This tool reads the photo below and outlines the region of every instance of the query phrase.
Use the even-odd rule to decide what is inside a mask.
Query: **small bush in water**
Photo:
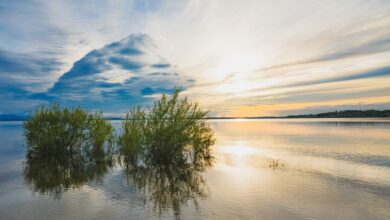
[[[146,110],[139,107],[133,108],[122,123],[122,134],[118,137],[119,151],[124,165],[124,169],[128,182],[145,194],[145,199],[154,204],[154,210],[160,214],[171,208],[175,215],[176,219],[180,219],[181,205],[185,205],[189,200],[197,204],[197,198],[207,198],[207,193],[205,181],[199,172],[212,165],[213,159],[210,148],[215,142],[212,130],[206,121],[207,111],[202,111],[197,103],[191,102],[186,98],[179,98],[179,91],[175,91],[172,96],[163,95],[161,99],[156,101],[152,107]]]
[[[89,151],[94,152],[94,149],[99,149],[103,147],[107,150],[112,150],[114,139],[113,128],[111,124],[105,120],[103,118],[101,113],[91,114],[79,107],[75,108],[62,108],[58,105],[55,105],[47,107],[42,107],[33,113],[30,119],[24,123],[24,134],[27,145],[28,154],[40,153],[44,153],[47,155],[53,155],[59,153],[71,153],[79,151]]]
[[[24,131],[27,147],[26,159],[24,173],[26,182],[36,191],[43,194],[48,193],[59,199],[63,192],[70,188],[78,187],[91,180],[99,180],[114,164],[114,130],[110,123],[104,120],[101,113],[89,113],[79,107],[75,108],[62,108],[58,105],[54,105],[49,107],[43,107],[34,112],[29,120],[24,123]]]
[[[126,163],[162,164],[181,165],[190,163],[195,166],[199,165],[203,166],[205,162],[209,163],[212,159],[210,148],[215,142],[212,130],[206,121],[207,112],[200,109],[198,104],[190,101],[186,98],[179,98],[179,91],[177,90],[169,97],[164,94],[161,99],[156,101],[152,107],[147,112],[143,109],[139,107],[132,109],[123,122],[122,127],[123,132],[119,137],[119,144],[121,153]]]

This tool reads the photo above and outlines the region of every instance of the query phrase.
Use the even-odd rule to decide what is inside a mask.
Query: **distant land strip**
[[[336,111],[314,114],[301,114],[297,115],[277,116],[265,116],[243,117],[210,117],[204,118],[209,120],[228,119],[275,119],[298,118],[390,118],[390,110],[345,110],[341,111]],[[24,121],[29,119],[28,115],[3,114],[0,114],[0,121]],[[105,117],[105,119],[110,120],[122,120],[126,117]]]

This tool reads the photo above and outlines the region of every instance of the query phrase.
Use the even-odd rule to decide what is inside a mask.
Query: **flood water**
[[[218,142],[212,147],[215,158],[214,165],[201,172],[188,174],[189,178],[177,177],[173,183],[168,184],[175,192],[167,191],[166,185],[158,172],[144,172],[129,174],[135,178],[130,179],[119,164],[106,170],[99,170],[99,175],[93,175],[80,181],[60,182],[61,177],[68,174],[54,173],[59,176],[59,181],[50,185],[45,185],[45,175],[53,174],[52,169],[38,169],[26,173],[26,167],[31,166],[26,161],[26,148],[23,136],[22,122],[0,122],[0,219],[192,219],[358,219],[390,219],[390,120],[368,119],[272,119],[268,120],[210,120]],[[121,126],[121,121],[112,121],[113,125],[119,130]]]

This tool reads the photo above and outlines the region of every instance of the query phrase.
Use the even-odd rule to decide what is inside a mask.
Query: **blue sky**
[[[29,112],[38,106],[55,102],[70,106],[81,105],[92,110],[103,110],[108,114],[122,114],[135,105],[145,105],[176,87],[182,87],[183,93],[212,111],[214,115],[236,116],[277,115],[318,112],[347,109],[390,109],[390,2],[346,0],[336,1],[271,1],[251,0],[236,1],[230,0],[156,1],[95,0],[87,1],[49,1],[37,0],[11,1],[1,0],[0,5],[0,114],[21,114]]]

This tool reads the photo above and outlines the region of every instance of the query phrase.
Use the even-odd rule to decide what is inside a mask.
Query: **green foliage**
[[[29,154],[33,154],[37,152],[49,155],[54,155],[58,153],[63,153],[63,151],[70,153],[81,150],[85,150],[95,148],[99,148],[104,146],[110,151],[114,143],[113,126],[103,118],[101,113],[91,114],[79,107],[71,109],[69,108],[62,108],[58,105],[54,105],[49,107],[41,107],[35,112],[33,114],[30,119],[24,122],[24,135],[26,139]]]
[[[177,89],[170,98],[164,94],[160,100],[155,101],[154,105],[147,112],[143,109],[139,107],[133,109],[127,116],[122,125],[123,132],[119,138],[120,151],[125,161],[141,162],[149,164],[169,164],[179,166],[189,163],[195,166],[210,162],[212,158],[210,148],[214,143],[213,132],[206,121],[207,111],[202,111],[197,103],[191,102],[186,98],[179,98],[179,92]]]
[[[160,213],[172,207],[176,218],[180,218],[180,206],[190,200],[197,204],[197,198],[206,198],[205,182],[199,172],[212,164],[213,159],[210,148],[215,142],[212,130],[206,121],[208,112],[200,109],[197,103],[191,102],[186,98],[179,98],[179,90],[171,96],[164,95],[149,109],[143,109],[139,107],[132,109],[122,123],[122,133],[118,138],[118,142],[114,141],[114,130],[110,123],[103,119],[101,113],[91,114],[80,108],[62,108],[57,105],[39,108],[24,125],[24,133],[27,145],[27,158],[24,171],[26,181],[35,191],[43,194],[47,193],[57,198],[70,188],[76,188],[91,180],[99,180],[115,163],[114,158],[116,154],[115,143],[119,143],[119,156],[123,159],[124,169],[128,182],[142,191],[149,200],[153,202],[155,210]]]
[[[69,188],[77,187],[88,181],[102,177],[114,163],[114,142],[113,128],[110,123],[104,120],[101,113],[92,114],[87,112],[79,107],[73,109],[63,108],[57,105],[47,107],[42,107],[35,112],[28,121],[24,122],[24,131],[27,147],[27,158],[24,171],[26,181],[36,191],[43,193],[48,193],[57,198],[65,191]]]
[[[140,107],[136,107],[130,111],[127,115],[125,119],[122,123],[122,127],[123,133],[118,138],[118,142],[120,146],[120,152],[124,159],[126,163],[136,163],[143,155],[146,139],[145,135],[146,131],[146,116],[144,111]]]
[[[119,137],[119,152],[123,159],[125,171],[128,182],[142,191],[148,200],[154,204],[154,209],[160,214],[172,207],[176,220],[180,218],[181,205],[191,201],[196,205],[198,198],[205,198],[207,195],[205,191],[205,182],[199,172],[212,164],[213,159],[210,148],[215,142],[212,130],[206,121],[208,112],[200,109],[197,103],[190,102],[187,98],[179,98],[179,92],[177,89],[170,98],[164,94],[161,99],[156,101],[152,107],[146,110],[139,107],[132,109],[122,124],[122,133]]]

